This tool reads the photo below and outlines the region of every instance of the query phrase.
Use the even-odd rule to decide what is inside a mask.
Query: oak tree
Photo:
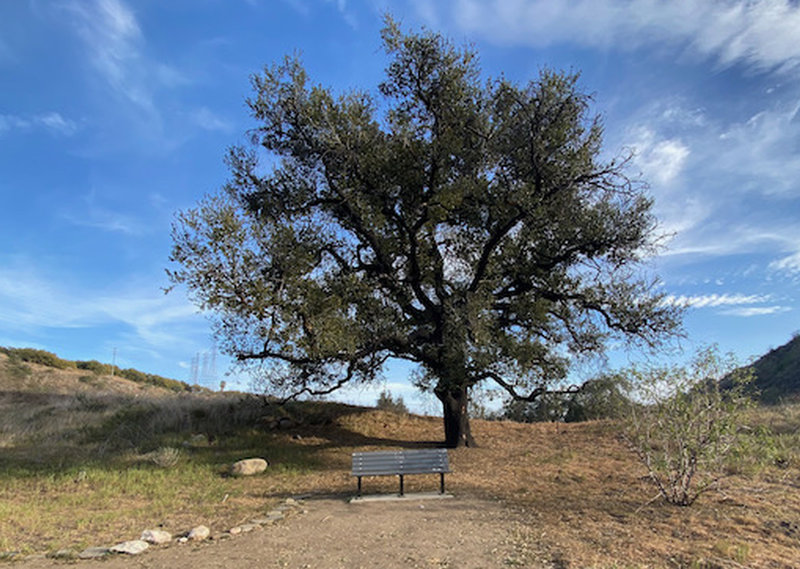
[[[298,57],[289,57],[252,78],[254,94],[247,102],[258,126],[250,132],[250,144],[231,148],[226,158],[232,176],[222,191],[177,216],[173,229],[172,282],[185,284],[198,305],[215,314],[220,345],[244,364],[256,364],[277,388],[292,394],[327,394],[349,383],[375,381],[388,358],[399,358],[419,364],[418,386],[435,394],[442,404],[446,446],[473,445],[468,418],[469,389],[493,381],[515,398],[530,400],[560,388],[575,355],[601,353],[610,339],[621,338],[653,346],[676,329],[679,315],[642,271],[642,261],[653,252],[655,223],[644,187],[626,175],[627,159],[602,157],[602,121],[590,111],[591,97],[579,89],[577,74],[545,70],[527,84],[482,79],[475,53],[431,32],[405,33],[389,19],[381,35],[390,63],[376,93],[358,89],[340,95],[311,83]]]

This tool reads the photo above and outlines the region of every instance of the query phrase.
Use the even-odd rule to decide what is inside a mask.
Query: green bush
[[[10,348],[2,347],[0,350],[11,358],[20,361],[37,364],[59,369],[66,369],[75,368],[75,362],[64,360],[58,357],[53,353],[42,350],[30,348]]]
[[[168,389],[176,392],[191,391],[192,387],[181,381],[171,379],[152,374],[145,373],[137,370],[129,368],[130,369],[122,369],[117,372],[119,376],[130,380],[139,383],[152,385]]]
[[[77,369],[83,370],[90,371],[97,375],[110,375],[112,372],[112,366],[108,364],[104,364],[96,360],[91,360],[89,361],[79,361],[75,362]]]
[[[632,407],[631,416],[626,428],[626,438],[646,467],[661,496],[670,503],[682,506],[689,506],[703,493],[715,487],[723,476],[731,472],[732,460],[742,460],[747,455],[751,431],[743,423],[744,411],[754,404],[746,391],[753,379],[751,369],[738,367],[732,357],[722,358],[715,346],[699,351],[689,366],[652,367],[642,370],[632,370],[643,405]],[[722,389],[720,383],[726,374],[730,381],[729,387]]]

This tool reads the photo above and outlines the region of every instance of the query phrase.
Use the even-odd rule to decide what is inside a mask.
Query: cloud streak
[[[38,270],[29,267],[5,266],[0,271],[0,324],[7,331],[29,332],[51,328],[88,328],[122,324],[132,330],[133,341],[143,347],[162,349],[166,346],[176,347],[187,344],[187,331],[198,322],[197,310],[183,298],[178,295],[165,295],[155,287],[129,288],[114,289],[113,293],[97,288],[67,284],[64,279],[44,277]]]
[[[76,133],[79,129],[78,123],[70,119],[66,118],[57,112],[49,112],[26,117],[17,115],[0,114],[0,136],[5,132],[15,131],[23,131],[44,130],[56,135],[70,136]]]
[[[547,0],[461,0],[450,4],[448,18],[435,17],[440,21],[452,20],[464,31],[478,34],[497,43],[541,47],[562,43],[575,43],[593,48],[637,49],[643,46],[673,45],[677,49],[715,60],[721,67],[740,63],[755,69],[790,71],[800,66],[800,44],[797,40],[797,31],[800,27],[800,6],[790,0],[767,0],[756,2],[741,0],[710,0],[706,2],[665,2],[658,0],[578,0],[571,2],[554,2]],[[421,17],[432,18],[429,10],[420,12]]]
[[[696,308],[717,307],[735,305],[747,305],[768,302],[771,298],[767,295],[722,294],[711,294],[707,295],[687,296],[669,296],[665,299],[665,303],[681,306]]]

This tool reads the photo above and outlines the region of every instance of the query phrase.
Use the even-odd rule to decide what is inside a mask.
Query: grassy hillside
[[[763,403],[773,404],[783,400],[800,401],[800,334],[786,344],[769,352],[757,360],[752,366],[756,376],[755,387],[759,392],[759,398]]]
[[[240,394],[172,392],[156,386],[26,362],[2,354],[0,368],[0,552],[42,552],[112,543],[135,537],[145,528],[160,525],[173,534],[203,522],[217,532],[261,514],[290,494],[351,496],[356,485],[348,473],[352,451],[431,446],[441,438],[441,420],[331,403],[300,402],[281,407],[254,396]],[[798,461],[800,406],[779,406],[758,410],[754,420],[777,435],[768,461],[756,462],[741,457],[732,463],[722,492],[707,495],[691,508],[678,508],[653,499],[656,493],[641,465],[620,438],[617,422],[592,422],[571,425],[475,421],[472,427],[481,448],[450,450],[452,472],[447,488],[457,495],[496,499],[527,519],[515,534],[522,567],[526,551],[548,551],[559,567],[628,568],[790,568],[800,556],[800,465]],[[232,461],[255,456],[267,458],[271,465],[265,474],[251,478],[232,478],[225,475]],[[365,479],[367,491],[396,492],[396,479]],[[430,490],[438,484],[429,477],[408,477],[407,490]]]
[[[13,348],[0,346],[0,389],[7,389],[13,385],[29,388],[38,384],[43,388],[69,392],[74,389],[85,390],[105,390],[130,392],[133,383],[143,387],[153,387],[174,392],[202,391],[206,388],[190,385],[184,382],[130,368],[126,369],[115,368],[95,360],[85,361],[77,361],[65,360],[50,352],[31,348]],[[75,384],[76,380],[87,385],[83,388]]]

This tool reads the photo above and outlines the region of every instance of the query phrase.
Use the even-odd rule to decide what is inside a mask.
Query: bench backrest
[[[355,452],[352,456],[352,476],[360,476],[402,474],[450,473],[447,449],[421,449],[419,450],[385,451],[369,452]]]

